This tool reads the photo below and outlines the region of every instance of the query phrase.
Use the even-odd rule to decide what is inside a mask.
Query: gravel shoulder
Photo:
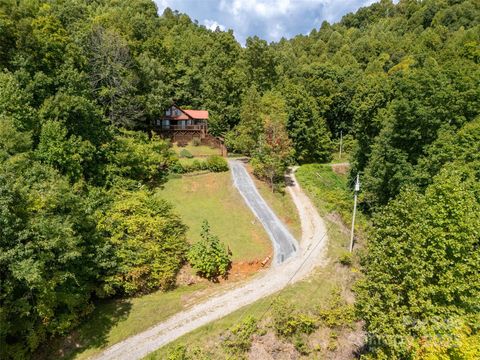
[[[181,312],[143,332],[122,341],[106,349],[94,358],[105,360],[140,359],[150,353],[189,332],[208,323],[221,318],[264,297],[268,296],[280,290],[286,286],[302,279],[309,275],[316,266],[321,266],[325,260],[326,245],[328,240],[327,230],[325,224],[311,201],[304,193],[296,181],[293,169],[287,189],[297,208],[300,216],[302,229],[302,239],[295,249],[282,259],[278,257],[279,243],[290,245],[288,237],[283,231],[289,232],[279,220],[280,230],[276,228],[270,233],[274,244],[275,254],[277,261],[271,268],[262,272],[249,282],[207,300]],[[232,161],[230,164],[234,181],[238,181],[238,173],[243,178],[242,182],[246,187],[245,191],[254,192],[263,200],[256,190],[252,180],[248,181],[243,177],[241,169],[245,170],[244,165],[238,161]],[[287,237],[287,241],[275,238],[277,231]],[[245,200],[265,227],[264,220]],[[276,220],[268,224],[275,228]],[[276,217],[271,209],[265,204],[270,212]]]

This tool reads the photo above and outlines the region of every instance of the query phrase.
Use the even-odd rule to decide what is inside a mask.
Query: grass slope
[[[202,145],[196,146],[189,144],[183,147],[179,147],[176,143],[172,145],[172,149],[178,154],[184,149],[188,150],[194,157],[204,157],[212,155],[221,155],[221,150],[217,148],[213,148],[208,146]]]
[[[256,259],[263,259],[271,253],[272,249],[268,236],[261,224],[254,216],[244,202],[241,196],[233,185],[230,172],[210,173],[176,178],[169,180],[162,190],[159,190],[161,197],[172,203],[184,222],[189,228],[187,235],[190,242],[197,242],[200,238],[201,225],[204,219],[208,220],[212,233],[218,236],[220,240],[229,246],[233,254],[233,261],[246,261]]]
[[[182,286],[170,292],[163,292],[159,291],[136,298],[110,300],[98,302],[95,309],[86,322],[80,326],[65,339],[59,339],[50,344],[43,354],[38,354],[39,358],[86,359],[97,353],[102,349],[148,328],[181,310],[192,301],[195,292],[197,300],[203,299],[209,292],[206,284],[196,284],[192,286]]]

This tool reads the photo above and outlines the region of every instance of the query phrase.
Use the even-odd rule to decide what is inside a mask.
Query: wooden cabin
[[[165,112],[163,117],[155,121],[153,125],[155,130],[161,133],[164,137],[168,137],[172,139],[172,141],[189,141],[195,138],[204,139],[208,133],[208,111],[204,110],[185,110],[176,105],[171,105]]]
[[[224,147],[223,139],[213,136],[208,133],[208,122],[209,114],[207,110],[191,110],[183,109],[174,103],[168,108],[160,119],[156,119],[153,123],[153,130],[160,134],[163,138],[168,138],[173,142],[181,143],[185,144],[191,141],[195,138],[199,139],[203,145],[207,145],[219,148],[223,156],[226,156],[227,152],[225,145]]]

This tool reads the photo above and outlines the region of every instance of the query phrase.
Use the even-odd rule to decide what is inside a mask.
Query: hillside
[[[341,137],[352,165],[336,210],[345,216],[350,181],[359,173],[362,185],[358,208],[372,225],[365,234],[366,248],[355,250],[354,263],[361,259],[361,276],[355,286],[355,316],[363,322],[367,338],[361,351],[366,358],[389,359],[457,358],[466,359],[479,357],[480,273],[480,3],[476,0],[381,1],[346,15],[336,24],[325,22],[308,34],[272,43],[251,36],[242,48],[231,31],[210,31],[185,15],[167,8],[161,15],[152,0],[2,0],[0,4],[0,358],[29,358],[48,339],[64,336],[83,323],[101,299],[124,298],[172,289],[192,250],[186,221],[157,188],[176,186],[171,174],[186,170],[169,142],[148,131],[153,120],[159,119],[172,101],[189,108],[209,109],[209,132],[224,139],[230,152],[250,156],[252,172],[275,194],[281,194],[285,186],[283,174],[290,164],[330,163]],[[318,196],[324,184],[315,182],[315,171],[306,180],[311,185],[310,196]],[[221,240],[216,252],[225,264],[231,260]],[[220,171],[227,166],[221,157],[211,160]],[[214,245],[219,237],[207,231],[204,237]]]

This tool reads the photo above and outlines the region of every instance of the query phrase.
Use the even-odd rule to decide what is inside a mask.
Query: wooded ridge
[[[67,334],[87,316],[100,298],[129,296],[172,287],[190,248],[181,217],[153,190],[164,183],[179,161],[168,142],[147,130],[174,101],[180,106],[209,110],[209,132],[224,139],[229,151],[251,156],[254,172],[274,189],[282,187],[283,171],[292,164],[329,162],[341,136],[351,159],[351,179],[361,173],[360,209],[373,220],[367,248],[362,255],[363,277],[357,285],[356,314],[364,321],[368,337],[364,357],[377,359],[480,358],[480,82],[480,3],[476,0],[381,1],[344,16],[336,25],[325,22],[308,34],[269,43],[255,36],[248,38],[244,47],[237,42],[232,31],[210,31],[185,15],[167,8],[160,16],[152,0],[0,0],[0,358],[28,358],[46,339]]]

